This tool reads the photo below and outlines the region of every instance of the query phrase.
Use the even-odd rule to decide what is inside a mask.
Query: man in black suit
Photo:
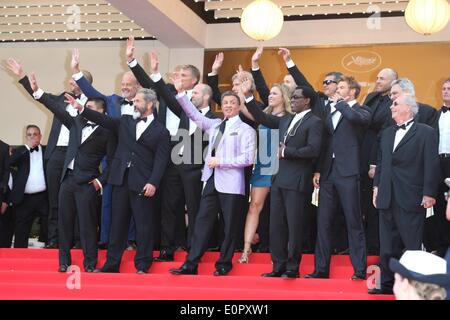
[[[35,217],[40,217],[41,228],[43,228],[41,234],[47,235],[47,223],[48,211],[47,190],[45,178],[44,157],[45,148],[39,144],[42,137],[40,129],[35,125],[28,125],[26,129],[26,144],[13,150],[10,160],[11,166],[17,167],[17,172],[13,181],[13,187],[9,198],[10,206],[14,207],[15,221],[14,235],[15,233],[14,248],[28,248],[28,240],[33,222]]]
[[[8,210],[8,200],[9,188],[8,184],[10,175],[9,155],[9,145],[0,140],[0,248],[7,248],[11,247],[11,243],[13,231],[13,223],[12,214],[10,210]]]
[[[208,147],[208,138],[206,133],[204,137],[201,129],[187,115],[178,102],[173,93],[164,82],[158,71],[159,60],[156,54],[152,51],[151,56],[151,79],[154,83],[156,93],[168,103],[167,105],[174,114],[180,118],[180,123],[178,133],[177,131],[178,143],[172,148],[172,161],[181,181],[177,181],[171,180],[172,185],[169,190],[181,185],[186,203],[188,217],[187,248],[189,252],[191,246],[195,225],[195,220],[199,207],[203,184],[201,180],[202,170],[204,163],[204,152]],[[207,84],[198,84],[192,89],[191,102],[205,117],[212,119],[217,118],[210,108],[210,104],[212,95],[212,90]],[[154,260],[158,261],[168,261],[163,258],[171,258],[173,261],[173,254],[176,248],[175,244],[177,227],[173,218],[171,223],[162,224],[163,232],[162,244],[163,246],[159,257]],[[174,194],[167,193],[162,196],[167,200],[172,199],[172,206]]]
[[[44,157],[46,164],[46,178],[48,190],[49,213],[48,218],[48,242],[46,248],[58,248],[58,197],[62,171],[64,164],[65,155],[69,141],[69,130],[55,116],[52,121],[52,124]],[[22,65],[13,59],[7,59],[8,68],[20,79],[19,82],[32,97],[33,91],[31,88],[28,78],[23,70]],[[70,90],[69,94],[73,95],[79,103],[84,104],[87,98],[81,91],[75,80],[70,78],[68,82],[68,86]],[[54,100],[73,116],[76,116],[76,111],[69,105],[63,103],[65,99],[64,95],[66,91],[59,95],[50,94],[50,98]],[[92,76],[89,71],[83,70],[83,74],[90,84],[92,82]]]
[[[436,132],[429,126],[418,123],[414,118],[418,111],[418,107],[414,97],[409,95],[402,95],[393,102],[391,109],[392,117],[397,124],[386,129],[382,132],[378,162],[374,180],[373,203],[380,213],[380,249],[381,271],[381,288],[374,288],[369,290],[370,294],[392,293],[394,277],[388,266],[390,257],[399,258],[404,250],[421,250],[426,210],[434,205],[439,183],[439,160],[437,152],[438,146]]]
[[[99,170],[101,159],[109,152],[110,158],[115,147],[115,142],[110,132],[94,123],[87,121],[81,116],[72,117],[47,94],[38,87],[34,74],[30,82],[34,93],[34,97],[51,111],[70,131],[69,145],[66,154],[59,195],[59,215],[58,219],[59,241],[59,272],[66,272],[71,263],[70,249],[73,242],[73,227],[75,223],[75,217],[78,217],[80,229],[80,238],[84,256],[84,268],[86,272],[93,272],[97,263],[97,245],[98,211],[99,192],[107,182],[108,169],[100,174]],[[102,98],[97,99],[89,99],[84,106],[99,113],[104,113],[107,105]],[[67,101],[72,105],[79,103],[71,96],[66,94]]]
[[[333,229],[332,224],[333,217],[336,213],[336,208],[339,202],[344,212],[347,228],[350,256],[354,270],[353,280],[364,280],[366,275],[366,252],[364,230],[363,231],[359,195],[360,135],[363,128],[368,126],[371,116],[369,108],[359,105],[356,100],[360,92],[360,84],[352,77],[343,77],[338,84],[338,88],[331,104],[331,113],[327,116],[325,140],[318,163],[319,172],[314,173],[313,184],[318,188],[320,183],[319,203],[317,220],[318,226],[315,254],[315,272],[304,277],[309,278],[329,278],[331,247],[330,231]]]
[[[159,107],[157,120],[161,122],[169,130],[171,137],[171,153],[176,157],[171,157],[162,180],[159,194],[161,199],[161,232],[160,255],[154,259],[159,262],[174,261],[174,253],[178,246],[190,247],[190,234],[189,227],[187,237],[184,237],[186,228],[185,215],[185,206],[187,210],[188,219],[192,220],[198,210],[199,200],[199,195],[197,188],[193,188],[193,190],[185,190],[190,183],[186,181],[186,175],[182,175],[179,163],[174,163],[173,159],[179,158],[180,138],[184,135],[179,133],[187,130],[194,125],[186,116],[182,116],[181,108],[174,97],[176,92],[172,85],[167,85],[169,93],[165,95],[162,94],[162,86],[159,86],[158,95]],[[142,87],[157,90],[156,84],[138,63],[134,56],[134,39],[130,37],[127,43],[127,62],[131,70]],[[194,65],[183,65],[179,72],[182,79],[183,88],[190,99],[192,96],[194,86],[200,81],[200,72]],[[156,54],[149,58],[152,60],[157,60]],[[179,239],[181,234],[183,239]]]
[[[378,211],[373,207],[372,200],[373,178],[376,166],[376,161],[377,139],[381,131],[384,127],[386,121],[390,119],[390,107],[392,103],[390,96],[391,85],[398,77],[397,72],[390,68],[383,68],[377,75],[374,91],[368,94],[363,104],[371,109],[372,117],[369,127],[362,134],[360,171],[361,177],[360,187],[361,189],[361,208],[365,229],[368,254],[375,255],[379,255],[379,248]]]
[[[439,148],[438,152],[440,160],[440,165],[442,176],[437,199],[437,203],[434,207],[434,216],[430,217],[426,219],[424,241],[427,250],[432,251],[442,257],[445,255],[447,249],[450,245],[450,222],[445,219],[447,203],[443,194],[450,189],[443,182],[444,179],[450,177],[450,134],[449,130],[450,126],[450,112],[448,112],[450,108],[450,77],[444,81],[442,88],[442,98],[443,104],[438,113],[436,118],[435,125],[439,140]]]
[[[126,246],[130,215],[132,214],[136,223],[136,231],[137,251],[135,257],[135,266],[139,274],[147,273],[152,263],[155,233],[158,229],[157,213],[155,209],[154,196],[169,160],[169,133],[163,125],[154,119],[153,109],[157,101],[155,91],[148,89],[140,89],[134,99],[135,112],[133,116],[124,115],[119,119],[109,117],[105,115],[77,105],[75,106],[85,118],[110,130],[118,136],[118,145],[111,163],[108,181],[113,187],[113,191],[111,235],[108,247],[107,260],[103,267],[97,271],[106,272],[119,272],[121,259]]]
[[[271,189],[270,230],[270,248],[273,264],[273,271],[262,275],[268,277],[298,278],[302,249],[302,240],[304,228],[304,213],[312,188],[311,179],[313,171],[313,163],[320,153],[323,128],[322,121],[310,112],[317,94],[310,87],[297,87],[291,98],[291,107],[295,115],[288,114],[280,118],[263,112],[256,105],[250,90],[250,83],[247,79],[242,85],[242,89],[246,97],[246,106],[257,122],[273,129],[279,129],[279,170],[273,177]]]

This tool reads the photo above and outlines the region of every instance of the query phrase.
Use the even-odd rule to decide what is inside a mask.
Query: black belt
[[[446,158],[450,157],[450,153],[443,153],[438,155],[440,156],[438,157],[442,158]]]
[[[66,151],[68,147],[66,146],[57,146],[56,145],[55,150],[59,150]]]

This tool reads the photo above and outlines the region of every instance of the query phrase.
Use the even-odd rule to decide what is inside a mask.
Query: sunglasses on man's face
[[[337,82],[333,80],[324,80],[323,83],[323,85],[331,85],[329,84],[333,83],[337,84]]]

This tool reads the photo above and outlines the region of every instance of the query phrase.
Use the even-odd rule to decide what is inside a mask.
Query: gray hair
[[[250,80],[252,84],[251,89],[253,91],[257,90],[256,89],[256,88],[253,76],[250,72],[246,71],[242,71],[242,75],[246,78]],[[232,77],[232,82],[234,82],[240,75],[237,73],[235,73]]]
[[[139,94],[143,94],[144,99],[147,104],[150,102],[154,104],[152,105],[156,107],[157,103],[157,96],[154,90],[145,88],[140,88],[137,93]]]
[[[328,72],[325,76],[325,77],[332,76],[336,82],[339,82],[344,75],[340,72],[334,71],[330,72]]]
[[[415,90],[414,85],[411,80],[410,80],[407,78],[400,78],[396,80],[395,80],[391,83],[391,87],[395,85],[399,85],[405,95],[409,95],[415,98]]]
[[[403,99],[404,104],[408,105],[411,109],[412,115],[414,117],[418,114],[419,108],[419,107],[414,96],[407,94],[403,94],[399,97],[402,97]]]

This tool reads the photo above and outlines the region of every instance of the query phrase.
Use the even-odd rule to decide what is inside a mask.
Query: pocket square
[[[238,132],[232,132],[231,131],[230,136],[237,136],[238,134]]]

